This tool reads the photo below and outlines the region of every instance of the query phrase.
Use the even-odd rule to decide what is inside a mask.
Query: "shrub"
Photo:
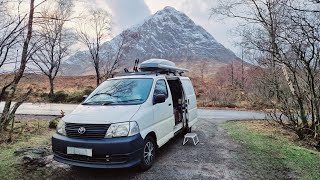
[[[39,94],[35,93],[36,95],[42,98],[47,98],[48,97],[48,93],[41,93]]]
[[[2,99],[4,101],[7,99],[8,93],[6,90],[3,94]]]
[[[223,107],[232,108],[236,108],[237,106],[235,104],[231,103],[224,102],[219,104],[218,103],[217,107]]]
[[[78,103],[82,102],[83,98],[83,93],[75,92],[73,93],[68,94],[68,97],[66,101],[68,103]]]
[[[51,129],[55,129],[57,126],[59,122],[59,118],[56,118],[52,120],[49,122],[49,128]]]
[[[94,89],[92,86],[88,86],[85,90],[84,89],[82,93],[83,95],[87,95],[91,94]]]
[[[83,97],[84,95],[88,95],[92,93],[91,92],[95,89],[94,88],[90,86],[88,87],[84,90],[81,92],[76,92],[68,94],[68,97],[67,102],[70,103],[79,103],[83,101]]]
[[[50,98],[50,102],[59,103],[67,102],[68,97],[68,93],[67,95],[64,91],[59,91],[55,93],[54,96]]]
[[[41,97],[42,101],[54,103],[78,103],[82,102],[84,94],[85,95],[87,95],[91,93],[94,89],[89,87],[89,88],[86,89],[82,91],[74,92],[70,93],[62,91],[57,91],[54,95],[53,97],[49,98],[49,94],[48,93],[44,93],[36,94],[35,96]]]

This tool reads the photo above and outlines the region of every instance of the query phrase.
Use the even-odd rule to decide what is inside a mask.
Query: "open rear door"
[[[188,127],[191,127],[197,120],[197,105],[196,96],[194,91],[193,86],[189,78],[184,77],[180,77],[180,78],[183,88],[185,95],[185,99],[187,107],[186,108],[186,115]]]

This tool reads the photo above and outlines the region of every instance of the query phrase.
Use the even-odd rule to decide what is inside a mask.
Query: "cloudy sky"
[[[232,39],[235,38],[231,34],[231,30],[235,28],[235,20],[226,20],[222,21],[214,18],[210,18],[210,8],[214,7],[216,0],[91,0],[86,2],[92,5],[107,9],[112,14],[114,23],[113,35],[116,35],[125,29],[143,21],[144,19],[167,6],[172,6],[178,10],[183,12],[191,18],[196,24],[200,25],[213,35],[216,40],[228,48],[232,50],[237,53],[238,49],[235,47]],[[77,9],[81,9],[80,5]],[[83,7],[88,6],[86,5],[82,6]]]

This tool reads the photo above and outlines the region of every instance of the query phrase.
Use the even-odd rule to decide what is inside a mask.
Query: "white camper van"
[[[76,166],[99,168],[124,168],[138,165],[145,170],[151,167],[154,162],[157,148],[161,147],[178,133],[189,132],[197,120],[197,110],[195,93],[191,82],[188,77],[183,77],[182,73],[187,71],[187,69],[177,67],[173,62],[161,59],[151,59],[144,62],[140,65],[140,72],[135,72],[118,75],[112,78],[107,80],[100,85],[70,114],[62,118],[57,127],[57,132],[52,138],[52,147],[54,154],[54,159],[60,162]]]

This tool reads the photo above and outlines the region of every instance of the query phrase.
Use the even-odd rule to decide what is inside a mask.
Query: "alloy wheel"
[[[154,157],[154,151],[155,153],[154,149],[155,151],[154,144],[150,141],[148,141],[145,146],[144,149],[144,160],[146,164],[146,165],[150,166],[148,165],[152,164]]]

